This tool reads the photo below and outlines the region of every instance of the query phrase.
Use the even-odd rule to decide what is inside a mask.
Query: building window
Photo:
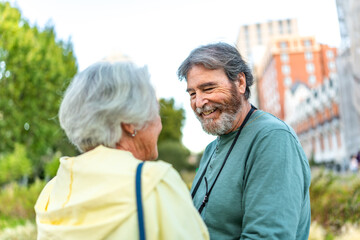
[[[320,143],[321,151],[323,152],[325,150],[324,135],[322,134],[320,134]]]
[[[247,24],[245,27],[244,25],[244,34],[246,39],[250,38],[249,37],[249,32]]]
[[[292,81],[291,77],[287,76],[289,77],[285,77],[284,80],[284,82],[285,86],[289,87],[290,85],[291,87]]]
[[[287,23],[288,33],[291,34],[292,33],[291,20],[289,19],[288,18]]]
[[[284,53],[283,52],[280,56],[281,61],[284,62],[288,62],[289,61],[289,57],[288,54]]]
[[[255,25],[257,26],[257,32],[258,44],[261,45],[262,43],[261,27],[261,25],[259,24]]]
[[[245,40],[246,45],[247,53],[250,53],[251,52],[250,43],[248,39]]]
[[[282,41],[281,43],[280,41],[280,47],[281,49],[285,49],[288,48],[288,43],[286,41]]]
[[[316,76],[314,75],[310,75],[308,79],[308,81],[310,85],[314,85],[316,82]]]
[[[336,63],[332,61],[328,63],[328,65],[329,69],[334,70],[336,66],[335,64]]]
[[[340,149],[342,144],[340,132],[338,129],[336,132],[337,144],[339,149]]]
[[[311,40],[307,39],[306,41],[305,39],[303,43],[305,47],[311,47],[312,45],[312,44]]]
[[[282,72],[285,76],[286,75],[290,74],[291,68],[290,70],[290,66],[287,65],[283,65],[282,68]]]
[[[248,52],[250,52],[250,47],[249,32],[247,24],[245,27],[244,25],[244,31],[245,41],[246,47]]]
[[[326,53],[328,59],[332,59],[334,56],[334,54],[332,50],[328,50]]]
[[[313,58],[313,53],[311,52],[307,52],[303,53],[305,54],[305,59],[308,60],[312,60]]]
[[[318,96],[318,91],[316,90],[315,89],[313,95],[314,93],[314,98],[317,98]]]
[[[268,32],[270,36],[273,34],[273,29],[272,22],[269,22],[268,25]]]
[[[306,65],[306,69],[308,73],[313,73],[315,69],[314,66],[314,64],[312,63],[307,63]]]
[[[279,21],[278,22],[279,30],[279,34],[283,34],[284,32],[283,28],[283,24],[281,20]]]

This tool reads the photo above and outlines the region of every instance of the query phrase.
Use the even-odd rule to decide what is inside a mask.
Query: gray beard
[[[203,108],[197,108],[196,111],[199,114],[195,114],[198,119],[200,122],[204,131],[209,134],[217,136],[226,134],[228,132],[232,129],[234,124],[236,120],[236,117],[241,110],[241,103],[240,105],[236,112],[230,112],[226,111],[222,112],[218,120],[210,119],[202,119],[199,115],[204,111],[210,110],[214,107],[216,107],[223,110],[223,106],[216,104],[215,106],[209,107],[211,106],[206,106]]]
[[[198,115],[197,117],[201,123],[203,130],[209,134],[217,136],[222,135],[223,135],[231,130],[236,119],[236,115],[235,115],[225,112],[226,113],[222,113],[219,119],[215,121],[212,119],[201,119]]]

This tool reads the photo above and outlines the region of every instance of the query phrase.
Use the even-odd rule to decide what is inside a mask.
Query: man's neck
[[[247,115],[251,109],[251,105],[248,100],[243,100],[242,105],[240,110],[237,114],[236,120],[234,121],[234,125],[232,129],[228,132],[227,133],[233,132],[237,130],[241,125],[245,119]]]

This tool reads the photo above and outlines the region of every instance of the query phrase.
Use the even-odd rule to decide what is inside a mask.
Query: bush
[[[30,222],[26,222],[25,224],[16,226],[17,227],[11,228],[7,228],[1,231],[0,232],[0,240],[11,240],[9,239],[16,240],[36,240],[37,238],[37,233],[36,226],[34,223]]]
[[[15,144],[15,148],[13,152],[4,156],[0,158],[0,185],[16,180],[18,180],[25,176],[29,176],[32,172],[31,163],[27,156],[25,147],[23,145],[19,144]]]
[[[32,185],[28,186],[22,186],[16,183],[12,183],[0,190],[0,203],[1,201],[0,210],[0,228],[11,227],[20,224],[20,225],[25,223],[24,219],[32,221],[35,219],[35,215],[34,206],[39,195],[41,191],[45,185],[45,181],[36,180]]]
[[[322,170],[318,173],[314,175],[310,189],[311,207],[312,220],[316,221],[330,231],[337,233],[344,224],[360,224],[360,180],[358,176],[354,175],[336,175],[332,172],[326,172]]]
[[[56,176],[58,168],[59,168],[60,163],[59,159],[61,156],[61,152],[56,152],[52,160],[46,163],[45,164],[45,175],[46,179],[50,179]]]
[[[180,143],[175,141],[166,141],[161,143],[160,143],[158,147],[159,156],[158,158],[167,162],[171,163],[176,170],[180,172],[181,171],[185,169],[189,168],[188,158],[190,155],[190,151]]]

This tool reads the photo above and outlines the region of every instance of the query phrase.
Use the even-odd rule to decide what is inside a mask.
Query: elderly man
[[[298,139],[294,132],[287,124],[268,113],[257,109],[249,103],[250,87],[254,81],[250,70],[235,47],[225,43],[218,43],[199,47],[191,52],[178,69],[178,78],[187,80],[187,91],[190,96],[191,107],[207,133],[218,136],[216,140],[210,143],[205,150],[191,190],[194,203],[208,227],[211,239],[308,239],[310,223],[310,202],[309,198],[310,172],[309,164]]]

